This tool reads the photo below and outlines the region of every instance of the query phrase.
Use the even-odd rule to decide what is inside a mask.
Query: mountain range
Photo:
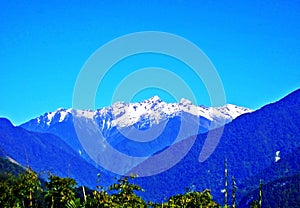
[[[190,101],[183,99],[178,103],[165,103],[156,96],[139,103],[126,103],[120,102],[108,107],[96,110],[59,109],[54,112],[44,114],[25,123],[18,127],[14,127],[7,119],[0,119],[0,146],[2,154],[8,155],[23,166],[29,165],[34,170],[40,173],[50,171],[62,177],[67,176],[75,178],[79,184],[83,184],[92,188],[96,186],[97,173],[101,172],[101,178],[104,185],[109,184],[117,174],[100,166],[82,144],[82,139],[78,135],[78,129],[84,129],[87,139],[101,133],[111,146],[123,154],[144,158],[128,168],[120,166],[119,171],[123,173],[128,172],[137,173],[154,164],[157,155],[171,147],[174,154],[180,154],[187,144],[193,144],[189,150],[180,161],[165,171],[151,176],[137,178],[136,182],[146,190],[142,195],[146,200],[161,201],[172,195],[185,192],[186,188],[193,187],[198,190],[209,188],[216,200],[222,204],[224,184],[224,160],[227,159],[229,175],[235,177],[238,188],[237,195],[241,199],[257,188],[252,184],[258,184],[261,178],[265,184],[284,177],[291,177],[299,172],[299,168],[294,164],[300,164],[300,157],[292,157],[300,146],[300,90],[297,90],[277,102],[267,105],[256,111],[232,105],[215,108],[193,105]],[[199,156],[208,135],[217,135],[221,128],[222,132],[220,140],[214,152],[207,160],[199,162]],[[143,140],[129,140],[128,135],[136,138],[151,130],[155,131],[151,141],[147,138]],[[196,132],[185,129],[182,133],[180,129],[183,116],[186,120],[187,125],[198,127]],[[107,163],[117,163],[117,159],[108,157]],[[101,149],[95,149],[100,151],[96,154],[104,158],[108,155],[101,155]],[[86,128],[85,124],[91,124],[92,128]],[[177,140],[179,130],[181,134]],[[95,143],[95,148],[100,146]]]
[[[212,190],[212,194],[218,201],[222,203],[224,196],[222,192],[224,185],[224,159],[227,158],[229,176],[234,176],[238,188],[237,195],[242,198],[247,192],[257,188],[252,186],[259,183],[259,179],[263,179],[264,184],[282,177],[294,175],[299,170],[294,164],[300,164],[300,157],[293,157],[294,153],[300,146],[300,90],[297,90],[279,101],[265,106],[254,112],[242,115],[226,125],[219,143],[213,154],[204,163],[199,163],[198,159],[205,139],[207,134],[199,134],[192,148],[186,156],[174,167],[158,175],[151,177],[151,181],[149,180],[138,179],[140,184],[144,187],[152,187],[148,191],[147,195],[151,198],[155,198],[159,195],[156,190],[163,196],[158,199],[162,200],[164,196],[168,197],[171,193],[180,193],[184,192],[186,188],[192,186],[201,189],[208,188]],[[285,158],[289,160],[289,166],[281,166],[281,160]],[[249,183],[250,178],[257,178],[256,183],[252,181]],[[171,189],[169,184],[174,184],[175,190]],[[280,160],[276,157],[280,151]],[[155,187],[151,184],[160,184]],[[185,144],[178,144],[178,149],[179,147]],[[229,177],[229,185],[232,182]],[[279,175],[272,175],[277,172]]]
[[[128,103],[118,102],[111,106],[93,111],[91,110],[59,109],[57,111],[44,114],[21,125],[26,130],[43,133],[51,133],[61,138],[85,159],[93,164],[93,160],[98,160],[97,163],[102,163],[102,166],[107,165],[109,169],[118,174],[125,174],[133,167],[152,155],[166,148],[174,143],[185,139],[190,136],[206,132],[209,130],[222,126],[242,114],[251,112],[250,109],[240,107],[232,105],[226,105],[222,107],[214,108],[193,105],[190,101],[183,99],[178,103],[165,103],[159,97],[155,96],[139,103]],[[122,156],[119,152],[135,158],[127,161],[120,162]],[[105,152],[104,155],[115,154],[104,160],[103,154],[98,157],[98,152]],[[183,120],[189,128],[180,128]],[[111,145],[116,151],[106,148]],[[91,154],[86,152],[87,149],[94,153]],[[183,130],[179,134],[179,129]],[[114,164],[118,164],[117,168]],[[100,162],[99,157],[102,159]]]

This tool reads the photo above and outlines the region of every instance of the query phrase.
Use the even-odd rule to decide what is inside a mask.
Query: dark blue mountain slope
[[[30,132],[20,127],[14,127],[7,119],[1,118],[0,121],[0,148],[9,156],[25,167],[28,165],[36,172],[45,176],[46,178],[48,171],[59,176],[64,177],[68,176],[75,179],[79,184],[83,184],[93,188],[96,186],[97,175],[100,171],[80,157],[80,155],[58,137],[54,135],[41,133]],[[103,173],[103,177],[110,178]]]
[[[206,139],[206,134],[198,136],[192,148],[186,156],[175,166],[163,173],[150,177],[140,178],[137,180],[140,185],[146,189],[145,198],[160,201],[176,193],[183,193],[187,187],[194,186],[199,190],[207,188],[212,189],[212,194],[221,204],[223,200],[223,195],[221,191],[224,187],[224,159],[227,157],[229,173],[229,177],[234,176],[237,182],[237,186],[248,189],[241,184],[247,179],[257,175],[265,169],[273,164],[275,160],[276,152],[279,151],[282,159],[293,153],[300,145],[300,90],[297,90],[286,97],[275,103],[266,106],[252,113],[243,115],[226,125],[220,141],[214,153],[203,163],[199,163],[198,158],[205,139]],[[184,146],[185,140],[177,144],[179,154],[181,146]],[[265,183],[275,179],[273,177],[265,177]],[[142,164],[131,171],[133,172],[144,165]],[[144,164],[149,162],[145,160]],[[280,173],[277,177],[281,177]]]
[[[291,177],[300,173],[300,148],[299,146],[296,150],[276,162],[272,163],[269,167],[261,171],[261,172],[254,176],[243,181],[240,187],[241,191],[240,190],[238,194],[242,197],[245,195],[249,195],[248,193],[256,189],[260,180],[261,180],[265,183],[269,181],[273,181],[278,180],[281,178]],[[299,192],[300,194],[300,189]]]
[[[267,184],[263,183],[262,190],[262,207],[300,207],[300,174],[296,174],[288,177],[284,177],[268,183]],[[259,186],[257,183],[257,189],[249,193],[242,199],[238,205],[238,207],[250,207],[250,204],[255,200],[259,201]]]

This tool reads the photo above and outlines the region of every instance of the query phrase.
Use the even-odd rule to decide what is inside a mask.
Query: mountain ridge
[[[53,122],[55,123],[64,121],[68,116],[72,115],[99,120],[104,120],[100,125],[102,129],[114,127],[122,128],[134,125],[140,122],[140,126],[135,126],[141,129],[148,129],[152,124],[157,124],[162,121],[180,115],[180,113],[185,112],[198,117],[203,117],[211,121],[216,120],[218,123],[212,125],[210,128],[211,129],[224,125],[242,114],[253,112],[253,110],[244,107],[240,107],[232,104],[227,104],[220,107],[209,107],[193,105],[191,101],[183,98],[177,103],[167,103],[161,100],[157,95],[141,102],[134,103],[116,102],[110,106],[101,108],[94,110],[87,110],[68,108],[70,109],[59,108],[55,111],[46,113],[20,125],[21,126],[29,122],[35,121],[37,125],[43,123],[48,126]]]
[[[243,190],[251,191],[253,187],[248,187],[247,179],[256,178],[261,173],[271,173],[267,168],[277,167],[276,173],[283,173],[284,171],[280,165],[285,160],[294,160],[288,164],[296,164],[300,159],[292,157],[293,152],[300,147],[299,134],[300,136],[300,90],[291,93],[278,101],[267,105],[253,112],[243,114],[225,125],[223,134],[218,145],[213,153],[206,161],[199,163],[199,154],[207,137],[207,133],[198,134],[194,144],[185,157],[169,169],[164,172],[148,177],[141,177],[136,179],[137,184],[141,185],[146,191],[144,194],[145,199],[158,202],[174,194],[184,193],[187,187],[194,186],[200,191],[203,189],[208,188],[212,190],[212,194],[217,201],[221,202],[223,197],[221,191],[224,187],[224,158],[227,158],[229,175],[235,177],[237,186],[243,189],[236,193],[242,194]],[[161,137],[156,140],[144,143],[140,146],[124,137],[119,133],[116,127],[112,128],[111,134],[107,134],[109,144],[119,151],[128,155],[135,156],[149,156],[150,159],[159,153],[164,152],[169,146],[174,145],[174,154],[181,154],[185,143],[192,137],[187,137],[174,144],[174,139],[177,135],[181,120],[179,116],[169,119],[166,128]],[[58,121],[45,130],[57,135],[71,147],[70,141],[74,142],[73,152],[79,157],[81,157],[88,161],[83,152],[80,154],[76,146],[76,141],[80,146],[80,142],[76,137],[76,132],[71,114],[65,116],[63,122],[59,122],[61,114],[52,117]],[[84,124],[90,122],[94,124],[94,119],[92,111],[83,111],[88,114],[77,118]],[[82,168],[75,164],[78,170],[73,169],[74,173],[81,184],[83,183],[82,179],[90,178],[90,174],[85,175],[81,173]],[[110,180],[109,172],[101,168],[102,181]],[[209,125],[209,120],[203,117],[201,122],[196,119],[186,119],[190,122],[198,122],[204,125]],[[60,164],[64,161],[66,156],[57,158],[58,168],[67,167]],[[0,139],[5,145],[3,149],[7,148],[11,148],[0,133]],[[106,163],[113,163],[118,161],[108,155]],[[149,161],[145,160],[137,166],[133,166],[132,170],[141,167]],[[31,127],[28,123],[27,129],[33,131],[37,127],[34,122]],[[39,148],[40,142],[27,148]],[[7,122],[3,121],[3,129],[6,129]],[[276,162],[279,150],[280,152],[280,160]],[[276,177],[265,177],[268,179],[276,180]],[[92,163],[84,163],[90,167]],[[214,129],[210,132],[218,131],[218,129]],[[21,154],[23,150],[18,147]],[[47,120],[44,123],[47,128]],[[94,169],[94,172],[101,169]],[[48,135],[46,134],[36,134],[39,135]],[[135,128],[134,125],[129,128]],[[89,136],[93,137],[94,133]],[[35,131],[31,133],[35,135]]]
[[[94,166],[79,156],[78,152],[76,152],[60,138],[53,134],[49,133],[41,133],[29,131],[21,127],[15,126],[6,118],[0,118],[0,148],[4,156],[11,158],[26,168],[28,166],[36,172],[42,175],[46,178],[48,173],[52,173],[64,177],[71,177],[77,180],[79,184],[85,185],[93,187],[97,178],[97,174],[102,170]],[[89,178],[85,177],[89,174]],[[81,168],[80,172],[77,171]]]
[[[240,187],[238,194],[252,187],[247,187],[249,184],[246,179],[256,177],[261,173],[274,173],[274,171],[267,171],[268,168],[275,166],[279,168],[285,168],[280,166],[285,158],[294,159],[289,164],[299,164],[300,160],[298,157],[293,157],[294,151],[300,147],[300,143],[299,139],[300,133],[300,90],[291,93],[278,101],[267,105],[252,113],[242,115],[231,122],[225,125],[223,134],[218,145],[213,153],[207,160],[202,163],[198,161],[199,155],[207,134],[199,134],[197,137],[193,146],[186,156],[177,164],[168,170],[160,174],[151,177],[151,180],[145,180],[138,178],[137,181],[144,187],[149,187],[146,198],[155,198],[159,201],[164,199],[161,195],[167,196],[171,193],[184,193],[185,189],[190,186],[195,186],[199,190],[207,188],[212,189],[212,194],[217,201],[221,202],[224,196],[221,191],[224,187],[224,159],[226,158],[228,162],[229,184],[232,182],[230,178],[234,175],[238,187]],[[148,166],[146,161],[135,168],[134,170],[138,170]],[[269,180],[274,180],[286,175],[271,176]],[[280,160],[275,162],[277,151],[280,151]],[[268,183],[268,176],[260,176],[265,178],[265,183]],[[280,171],[276,169],[277,173],[285,172],[285,169]],[[160,196],[154,190],[160,190]],[[177,185],[168,187],[169,183]],[[180,144],[177,148],[180,154]],[[259,184],[258,180],[255,184]]]
[[[118,102],[111,106],[93,111],[94,110],[78,110],[70,109],[66,110],[61,108],[54,112],[46,113],[21,125],[25,129],[32,131],[44,133],[51,133],[61,138],[85,159],[94,165],[95,161],[91,160],[92,156],[85,151],[90,148],[84,146],[86,141],[93,141],[96,143],[101,142],[106,145],[98,145],[98,152],[105,152],[107,149],[103,147],[110,145],[119,152],[136,157],[146,157],[152,155],[170,145],[174,142],[177,142],[195,134],[204,133],[214,128],[222,126],[238,116],[242,114],[252,112],[251,110],[229,104],[222,107],[215,108],[193,105],[188,99],[183,99],[178,103],[164,103],[157,95],[151,98],[138,103],[130,103]],[[185,123],[185,128],[182,128],[180,135],[175,134],[181,127],[181,123]],[[96,140],[94,139],[103,136],[106,140]],[[124,173],[128,170],[118,169]],[[94,145],[90,145],[91,148],[97,148]]]

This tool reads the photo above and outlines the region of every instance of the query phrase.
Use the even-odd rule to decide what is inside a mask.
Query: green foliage
[[[15,176],[11,174],[2,173],[0,176],[0,207],[17,207],[17,205],[19,202],[19,200],[14,196],[14,192]]]
[[[177,195],[172,197],[166,202],[162,204],[158,204],[153,207],[171,207],[180,208],[184,207],[184,208],[209,207],[214,207],[218,208],[219,207],[217,203],[213,201],[212,197],[210,193],[210,190],[207,189],[202,192],[188,192],[182,195]]]
[[[81,202],[80,198],[77,198],[74,200],[69,201],[66,205],[66,208],[85,208],[85,205],[81,203]]]
[[[40,182],[38,179],[38,178],[37,174],[29,170],[27,170],[27,171],[19,175],[19,176],[16,181],[15,186],[15,196],[22,201],[23,207],[27,207],[28,206],[32,207],[33,205],[33,197],[34,193],[41,190],[40,186]]]
[[[133,183],[135,176],[125,176],[120,178],[113,184],[107,188],[97,186],[97,190],[92,191],[90,190],[84,194],[79,194],[86,190],[82,188],[77,188],[77,199],[75,194],[76,182],[70,178],[62,178],[51,175],[43,190],[36,173],[27,170],[17,175],[10,173],[4,173],[0,174],[0,208],[23,208],[31,207],[40,208],[38,207],[65,208],[103,208],[116,207],[121,208],[130,207],[141,208],[148,207],[159,208],[157,207],[174,208],[195,208],[199,207],[203,208],[216,207],[220,207],[213,199],[209,189],[199,192],[190,189],[184,194],[179,194],[171,197],[166,201],[161,203],[145,202],[137,193],[144,190],[138,185]],[[260,189],[262,190],[264,207],[267,205],[267,207],[298,207],[300,203],[299,190],[299,182],[300,174],[295,176],[284,178],[265,185],[260,184]],[[259,190],[255,191],[256,199],[246,206],[252,207],[260,207],[259,198]],[[249,201],[247,197],[245,200]]]
[[[37,174],[29,170],[24,171],[26,172],[20,173],[17,177],[12,174],[7,174],[3,173],[0,178],[0,207],[38,207],[37,203],[35,203],[34,197],[36,193],[41,192],[40,183]]]
[[[259,201],[257,200],[255,200],[250,203],[250,208],[259,208]]]
[[[72,201],[75,200],[75,190],[76,184],[75,180],[74,180],[70,178],[61,178],[57,176],[51,175],[49,178],[49,182],[46,183],[46,186],[47,190],[45,195],[45,199],[49,207],[53,208],[53,207],[57,208],[66,207],[66,203],[67,204]]]
[[[110,207],[117,207],[117,204],[114,204],[110,195],[105,191],[94,191],[93,193],[93,197],[87,197],[87,201],[85,205],[87,207],[85,208],[101,207],[99,208]]]
[[[116,193],[111,196],[114,203],[121,205],[121,207],[126,207],[130,206],[135,207],[146,207],[146,203],[142,200],[142,198],[136,195],[135,192],[138,191],[144,191],[141,187],[129,181],[131,179],[133,179],[137,176],[132,175],[128,176],[122,177],[114,184],[109,187],[109,191],[110,190],[118,192]]]
[[[136,207],[138,208],[147,207],[147,205],[145,201],[140,197],[135,194],[135,192],[139,191],[143,191],[140,186],[136,185],[130,181],[136,177],[132,175],[130,176],[124,176],[117,180],[117,183],[115,183],[110,186],[109,187],[107,191],[103,190],[103,187],[100,187],[100,190],[96,191],[94,191],[93,196],[93,198],[88,197],[86,205],[87,208],[98,207]],[[113,193],[112,195],[108,194],[108,191]]]

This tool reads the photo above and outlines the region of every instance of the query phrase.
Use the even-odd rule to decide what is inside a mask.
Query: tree
[[[259,202],[256,200],[252,201],[250,204],[250,208],[259,208]]]
[[[85,205],[86,208],[92,208],[97,207],[102,208],[117,207],[117,204],[112,201],[112,197],[105,191],[96,191],[96,189],[93,193],[93,198],[90,198],[88,195]]]
[[[37,174],[28,169],[25,170],[25,171],[16,176],[10,173],[1,174],[0,179],[0,207],[38,207],[37,203],[35,203],[34,196],[37,192],[41,193],[41,189]]]
[[[147,205],[145,201],[140,197],[135,194],[136,191],[145,191],[139,186],[129,181],[133,179],[137,176],[131,175],[130,176],[126,176],[122,177],[117,181],[119,183],[112,184],[109,188],[109,190],[117,192],[113,194],[112,195],[112,203],[120,205],[117,207],[147,207]]]
[[[23,207],[33,207],[34,200],[33,197],[34,193],[41,190],[40,183],[39,178],[38,180],[38,175],[29,169],[27,169],[27,170],[19,175],[16,180],[15,184],[14,193],[16,197],[18,197],[19,200],[21,200],[22,206]]]
[[[45,197],[45,199],[49,207],[54,208],[58,208],[65,207],[65,205],[75,200],[75,190],[76,184],[75,180],[74,180],[70,178],[61,178],[57,176],[51,175],[49,178],[49,182],[46,183],[46,187],[47,189]]]
[[[13,207],[17,207],[20,202],[16,196],[15,198],[14,191],[14,186],[16,179],[17,178],[10,173],[4,173],[0,175],[0,207],[8,208]]]
[[[93,193],[93,197],[87,196],[87,199],[85,205],[86,208],[91,208],[98,207],[102,208],[107,207],[147,207],[147,205],[145,201],[140,197],[135,194],[136,191],[143,191],[140,186],[137,185],[131,182],[136,176],[132,175],[128,176],[124,176],[117,180],[117,182],[108,187],[107,191],[101,186],[98,185],[96,190]],[[100,174],[98,176],[98,181],[99,183]],[[111,194],[107,193],[110,192]]]
[[[210,190],[206,189],[202,192],[188,192],[182,195],[179,194],[175,196],[173,196],[165,203],[164,203],[161,205],[158,204],[153,207],[174,207],[179,208],[183,207],[185,208],[204,207],[213,207],[211,208],[217,207],[215,208],[219,207],[217,203],[213,201],[212,197],[210,193]]]

